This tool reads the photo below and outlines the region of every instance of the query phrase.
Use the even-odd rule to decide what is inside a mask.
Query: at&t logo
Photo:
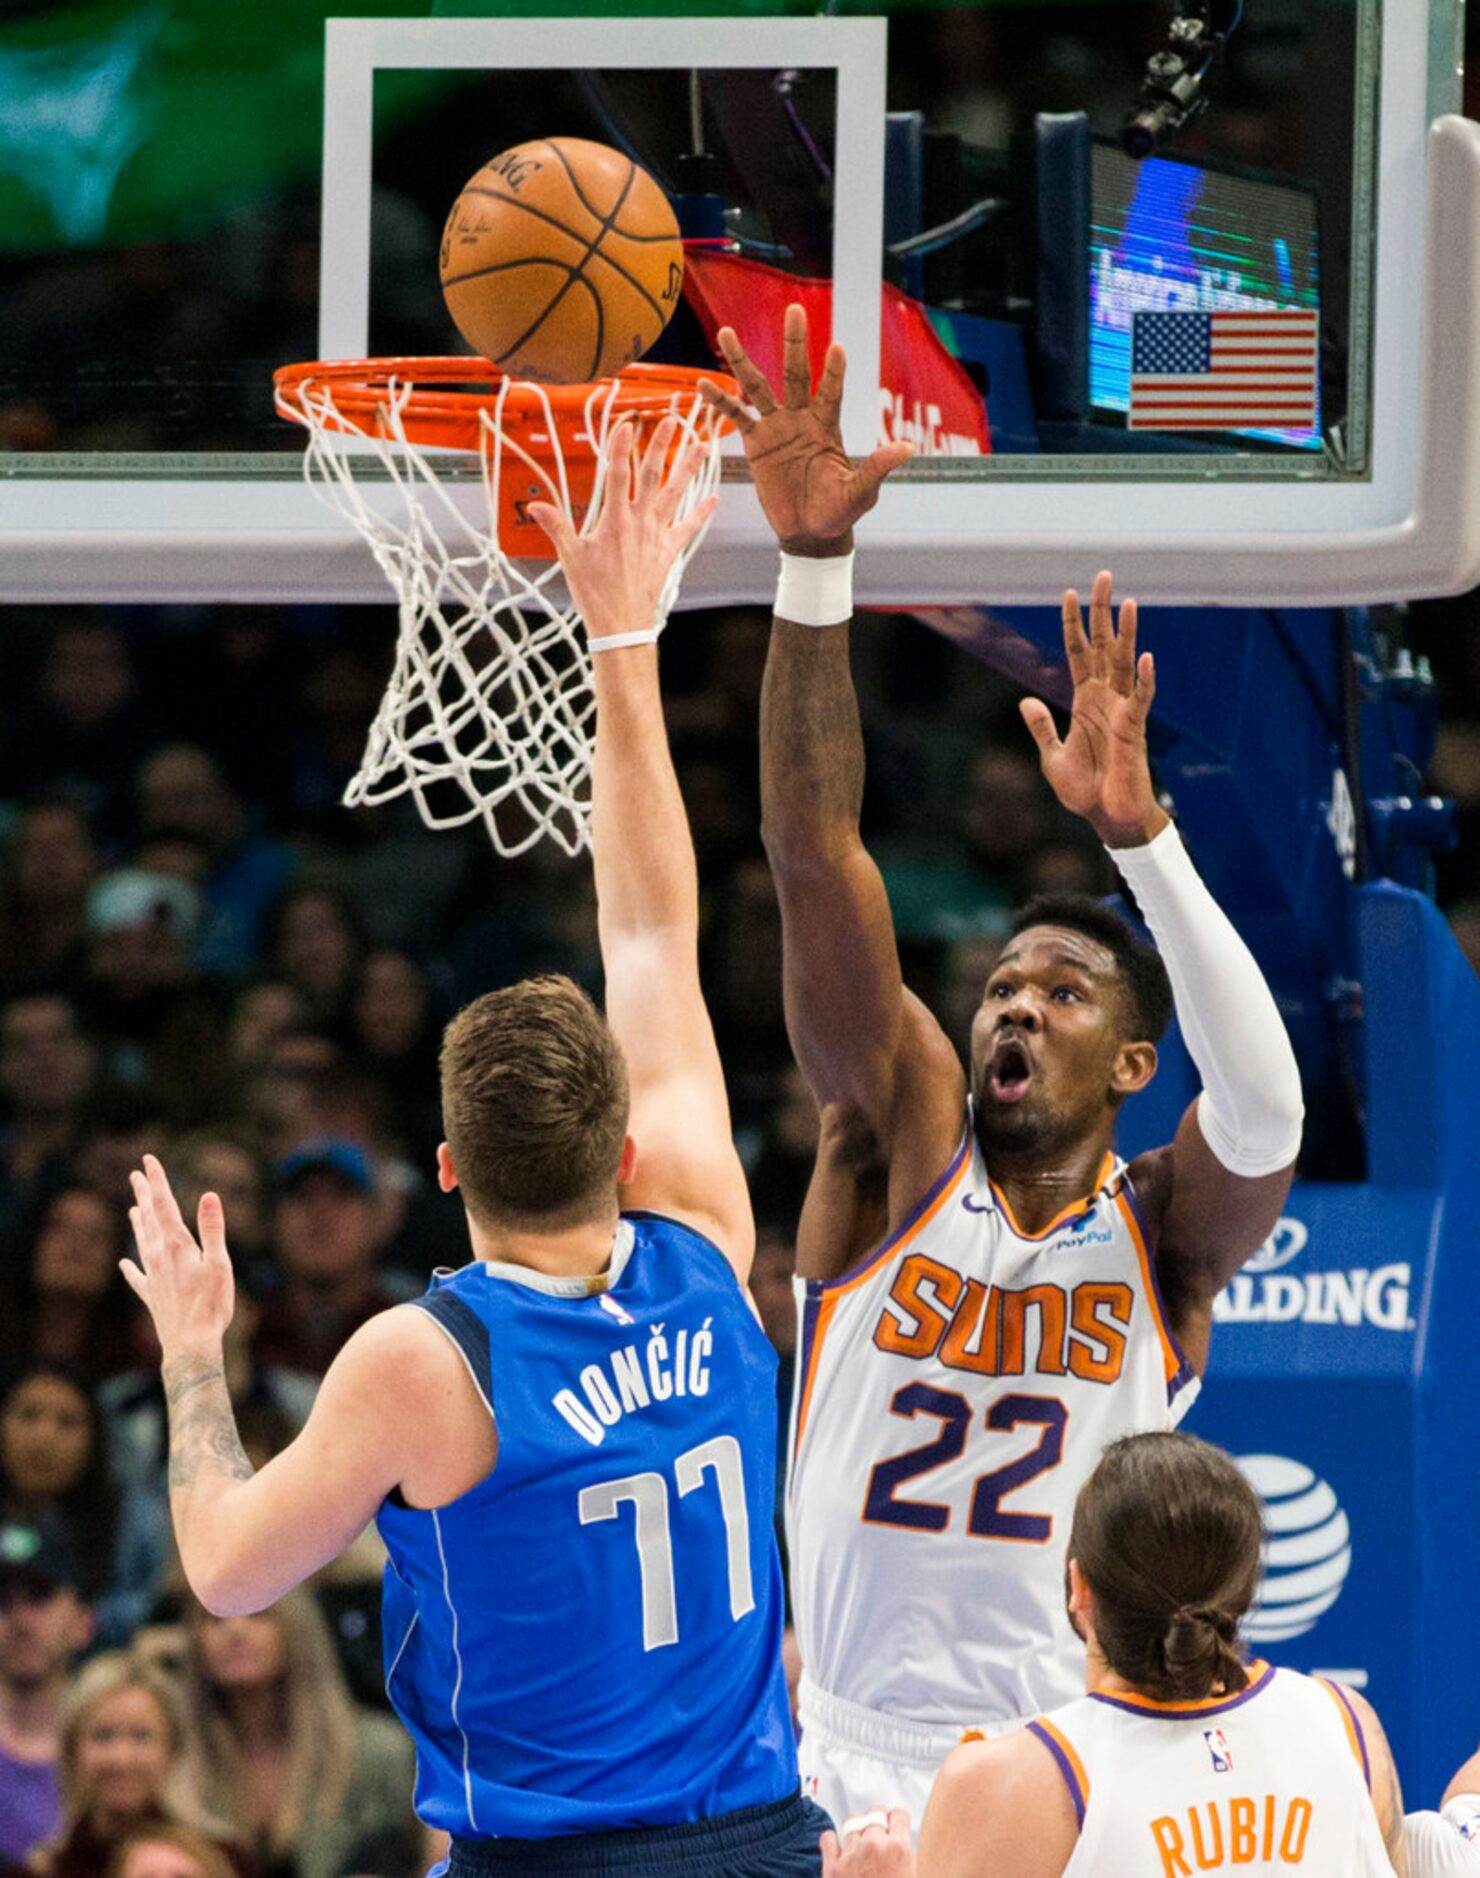
[[[1278,1455],[1260,1454],[1234,1458],[1263,1503],[1267,1539],[1262,1574],[1255,1602],[1241,1629],[1246,1638],[1253,1643],[1283,1642],[1304,1635],[1337,1600],[1351,1567],[1350,1525],[1332,1487],[1300,1461]]]

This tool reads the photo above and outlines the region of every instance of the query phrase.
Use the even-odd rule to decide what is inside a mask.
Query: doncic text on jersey
[[[552,1398],[552,1405],[567,1423],[592,1446],[601,1446],[607,1429],[627,1415],[679,1397],[708,1395],[710,1383],[710,1359],[713,1353],[712,1318],[706,1318],[697,1330],[679,1326],[670,1340],[663,1323],[651,1325],[645,1349],[634,1342],[613,1350],[604,1365],[588,1364],[579,1373],[578,1388],[564,1387]]]

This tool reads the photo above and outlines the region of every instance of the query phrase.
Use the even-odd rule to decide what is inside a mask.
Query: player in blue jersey
[[[473,1261],[356,1332],[329,1370],[303,1433],[257,1473],[238,1442],[221,1359],[233,1292],[220,1199],[202,1199],[196,1242],[154,1158],[133,1179],[139,1265],[125,1268],[159,1331],[170,1422],[170,1495],[182,1562],[195,1593],[216,1614],[260,1610],[341,1551],[374,1517],[387,1544],[385,1626],[388,1693],[417,1742],[419,1815],[452,1835],[451,1873],[692,1873],[751,1878],[817,1873],[824,1814],[801,1796],[781,1658],[782,1582],[773,1535],[775,1361],[744,1292],[754,1224],[697,967],[697,883],[692,847],[663,729],[653,621],[667,571],[708,510],[677,521],[678,498],[699,459],[690,451],[665,475],[674,427],[662,424],[639,465],[629,429],[612,446],[610,493],[592,533],[581,539],[547,506],[532,511],[553,536],[592,640],[598,717],[593,787],[593,845],[607,1018],[564,978],[539,978],[477,999],[454,1019],[443,1042],[441,1184],[465,1202]]]

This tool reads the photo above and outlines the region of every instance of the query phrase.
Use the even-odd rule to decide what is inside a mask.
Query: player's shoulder
[[[945,1758],[933,1788],[927,1814],[929,1843],[937,1845],[969,1843],[981,1849],[984,1869],[1008,1869],[1002,1860],[1020,1858],[1027,1833],[1045,1856],[1044,1869],[1062,1869],[1062,1858],[1055,1862],[1057,1851],[1067,1856],[1078,1836],[1079,1820],[1064,1778],[1040,1740],[1027,1728],[990,1740],[965,1741]]]

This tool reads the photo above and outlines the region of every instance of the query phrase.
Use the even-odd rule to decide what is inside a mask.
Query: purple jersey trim
[[[1091,1691],[1091,1699],[1122,1711],[1155,1719],[1178,1721],[1224,1714],[1249,1702],[1268,1686],[1275,1672],[1273,1666],[1265,1664],[1258,1675],[1238,1694],[1216,1702],[1168,1703],[1155,1702],[1145,1699],[1123,1699],[1101,1691]]]
[[[1341,1685],[1327,1678],[1318,1678],[1339,1701],[1350,1719],[1360,1750],[1365,1783],[1370,1794],[1372,1787],[1372,1774],[1369,1754],[1363,1726],[1355,1708]]]
[[[1037,1721],[1027,1723],[1028,1732],[1032,1733],[1048,1748],[1058,1767],[1074,1805],[1078,1827],[1082,1831],[1085,1815],[1085,1799],[1074,1771],[1060,1744],[1049,1731]]]

